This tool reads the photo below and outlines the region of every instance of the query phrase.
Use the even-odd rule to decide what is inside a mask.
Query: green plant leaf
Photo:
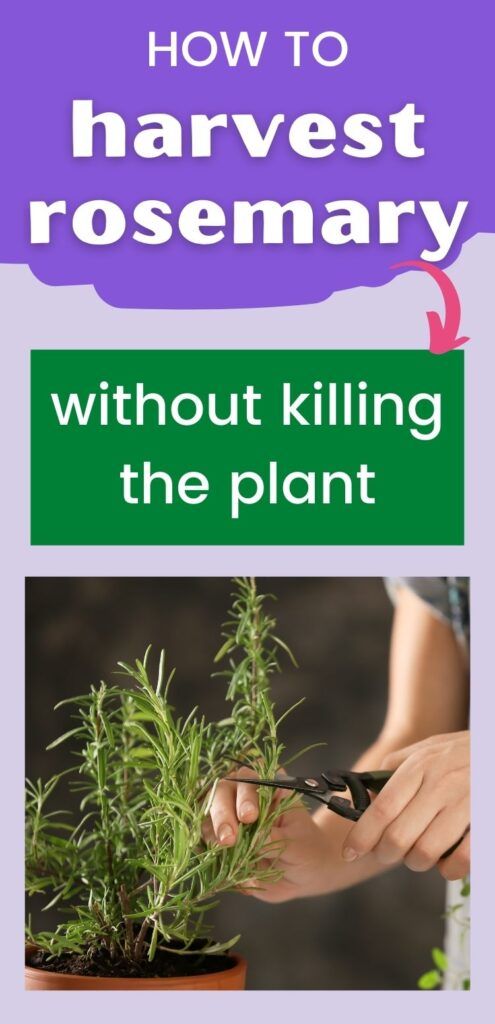
[[[239,940],[241,936],[240,937],[240,933],[227,941],[215,943],[206,947],[204,951],[207,955],[226,952],[234,946]]]
[[[287,759],[284,758],[283,763],[283,767],[286,768],[305,754],[315,749],[328,746],[326,742],[316,742],[311,744],[310,744],[298,751],[292,756]]]
[[[441,974],[436,970],[431,970],[425,973],[418,979],[418,987],[423,990],[432,990],[438,987],[441,981]]]
[[[233,638],[229,637],[221,647],[217,653],[214,658],[214,663],[216,664],[221,661],[228,652],[235,646],[235,642]]]
[[[79,726],[63,734],[49,744],[46,748],[47,752],[48,751],[52,750],[64,742],[71,737],[78,735],[81,735],[81,730]]]
[[[448,968],[448,959],[444,951],[437,947],[432,948],[432,958],[433,962],[439,971],[445,972]]]

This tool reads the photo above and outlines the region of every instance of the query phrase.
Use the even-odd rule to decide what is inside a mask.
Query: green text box
[[[459,351],[436,357],[425,351],[330,350],[44,351],[32,352],[32,544],[277,544],[462,544],[463,538],[463,354]],[[205,418],[194,426],[183,427],[170,420],[170,403],[177,394],[191,392],[207,405],[209,393],[218,395],[217,415],[226,416],[231,393],[241,395],[249,384],[262,396],[254,410],[262,425],[215,426]],[[143,426],[115,423],[116,400],[110,397],[108,426],[95,419],[100,394],[113,395],[118,384],[134,396],[137,383],[166,399],[167,423],[157,426],[155,403],[146,402]],[[172,478],[173,503],[166,505],[161,480],[152,483],[150,504],[124,502],[120,474],[125,463],[141,474],[144,462]],[[420,429],[408,415],[410,399],[421,393],[441,395],[441,431],[431,440],[414,439],[410,428]],[[292,397],[305,392],[311,396],[299,410],[309,420],[315,393],[323,395],[323,425],[282,424],[282,385],[292,388]],[[59,426],[51,394],[58,394],[63,409],[70,392],[77,392],[84,406],[90,392],[98,396],[87,426]],[[263,498],[254,504],[240,506],[238,518],[232,518],[232,472],[258,474],[264,489]],[[383,425],[358,425],[359,393],[368,401],[368,415],[373,394],[398,394],[404,409],[404,425],[395,425],[396,403],[383,402]],[[314,473],[317,503],[292,504],[282,496],[282,483],[288,473]],[[202,472],[209,480],[209,494],[202,504],[189,505],[177,499],[177,480],[184,472]],[[323,473],[346,473],[352,482],[352,503],[344,504],[346,486],[340,477],[331,482],[331,504],[322,504]],[[362,502],[356,474],[362,464],[377,475],[366,487],[375,504]],[[339,404],[335,425],[328,425],[328,386],[331,381]],[[351,424],[342,423],[345,382],[351,386]],[[295,497],[309,494],[309,484],[299,479],[288,488]],[[277,464],[278,488],[269,495],[269,462]],[[247,497],[259,485],[246,480],[241,485]],[[192,415],[193,404],[181,403],[182,416]],[[416,407],[424,417],[431,413],[431,404]],[[141,476],[131,485],[141,498]],[[133,402],[126,403],[127,415],[133,410]]]

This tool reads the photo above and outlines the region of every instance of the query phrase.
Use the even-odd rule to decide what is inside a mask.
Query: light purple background
[[[6,9],[5,50],[0,66],[5,100],[1,132],[15,158],[2,164],[0,261],[28,263],[39,279],[48,284],[94,284],[100,296],[113,305],[146,308],[258,307],[320,301],[338,289],[386,283],[391,278],[390,264],[417,257],[433,238],[421,214],[401,219],[401,244],[379,246],[376,240],[376,201],[441,200],[450,218],[458,200],[471,201],[447,265],[459,254],[459,242],[481,231],[495,231],[492,164],[487,137],[493,119],[486,76],[493,59],[487,0],[471,0],[468,19],[463,4],[418,0],[408,6],[393,0],[332,0],[233,3],[229,0],[190,0],[181,4],[150,0],[122,4],[122,0],[91,0],[68,4],[66,0],[11,0]],[[109,247],[88,246],[76,239],[66,218],[55,218],[54,242],[47,246],[29,245],[28,201],[66,199],[70,210],[83,201],[100,198],[117,201],[128,215],[142,199],[164,199],[176,213],[189,200],[210,198],[229,211],[232,200],[305,199],[314,204],[316,225],[321,225],[325,201],[355,199],[371,207],[373,222],[373,244],[332,247],[320,240],[309,246],[235,246],[226,239],[215,246],[194,246],[177,236],[163,246],[138,245],[130,236]],[[285,113],[289,121],[304,112],[323,112],[332,117],[339,128],[350,113],[376,113],[387,127],[383,151],[373,159],[354,159],[337,152],[327,159],[309,160],[292,153],[282,131],[267,159],[250,159],[231,130],[220,132],[218,153],[209,159],[139,159],[132,149],[125,159],[73,159],[71,152],[71,100],[94,99],[95,111],[116,110],[133,125],[141,114],[165,111],[184,118],[194,112],[254,113],[264,126],[273,113]],[[155,29],[160,40],[173,28],[184,34],[193,30],[270,32],[260,67],[229,69],[218,63],[206,68],[147,68],[147,32]],[[340,31],[348,40],[350,54],[341,66],[330,70],[310,61],[294,70],[283,31],[293,29]],[[427,117],[417,136],[427,155],[407,160],[394,152],[388,116],[411,101]]]
[[[9,4],[10,32],[2,65],[9,99],[1,128],[16,159],[5,167],[0,206],[3,239],[0,258],[18,265],[0,267],[0,298],[5,329],[3,337],[2,467],[3,569],[2,661],[4,694],[2,816],[2,936],[3,1008],[9,1019],[83,1023],[108,1013],[123,1024],[160,1017],[218,1022],[223,1017],[250,1024],[255,1013],[263,1020],[371,1019],[436,1022],[440,1010],[453,1023],[486,1018],[493,990],[493,822],[482,785],[474,785],[473,992],[444,994],[355,992],[208,994],[48,994],[39,997],[24,992],[22,973],[23,917],[23,685],[24,583],[25,575],[195,575],[199,574],[362,575],[472,575],[474,779],[491,767],[493,744],[493,405],[493,283],[487,269],[495,259],[495,236],[478,235],[466,244],[451,271],[463,303],[462,333],[471,335],[466,361],[467,415],[466,545],[462,548],[29,548],[29,350],[33,347],[248,346],[409,347],[426,344],[425,309],[438,308],[438,291],[425,275],[409,272],[383,287],[345,290],[317,306],[182,313],[114,309],[102,302],[90,284],[110,303],[137,305],[254,305],[313,301],[350,284],[384,285],[394,259],[415,257],[423,243],[412,225],[401,248],[376,252],[349,248],[337,255],[318,245],[301,257],[289,249],[275,264],[273,253],[247,252],[234,263],[227,245],[192,253],[183,244],[155,249],[116,247],[110,260],[72,241],[33,258],[32,269],[43,282],[86,286],[49,289],[28,271],[26,199],[93,198],[105,187],[109,197],[137,200],[154,194],[179,201],[207,194],[225,204],[230,196],[215,167],[185,173],[130,161],[131,176],[122,183],[114,166],[87,163],[73,178],[69,165],[70,98],[92,96],[102,109],[123,109],[123,76],[128,84],[127,109],[135,114],[154,109],[203,110],[203,84],[208,81],[209,111],[225,109],[225,79],[214,71],[174,73],[174,96],[161,72],[147,72],[142,26],[202,28],[204,3],[190,0],[173,20],[160,0],[129,4],[88,0],[78,6],[58,0],[37,4],[21,1]],[[413,99],[428,117],[428,162],[324,160],[287,169],[281,157],[265,163],[254,181],[252,164],[237,163],[230,197],[239,196],[242,176],[250,174],[248,199],[270,195],[283,200],[294,196],[293,174],[301,194],[310,199],[344,197],[472,199],[466,234],[494,229],[488,165],[480,154],[486,143],[485,71],[491,64],[491,37],[481,16],[488,4],[473,0],[466,19],[464,6],[420,0],[408,8],[388,0],[378,6],[365,0],[274,4],[253,0],[242,13],[243,28],[273,27],[283,9],[285,27],[336,28],[349,36],[350,60],[335,72],[316,68],[288,83],[268,60],[265,72],[236,73],[237,95],[229,91],[229,109],[266,110],[262,94],[270,85],[270,109],[298,113],[312,108],[337,113],[366,109],[386,114]],[[209,0],[207,28],[239,28],[240,7],[222,0]],[[109,23],[123,58],[110,82],[106,65]],[[46,124],[41,105],[48,102],[52,126]]]
[[[302,1019],[401,1020],[402,1024],[436,1023],[439,1011],[454,1024],[486,1019],[492,998],[493,948],[493,818],[485,786],[477,781],[492,768],[495,703],[493,695],[493,382],[494,376],[492,282],[487,269],[495,259],[495,237],[479,236],[468,243],[450,273],[461,294],[463,306],[462,332],[473,336],[466,353],[467,413],[467,523],[465,548],[46,548],[29,547],[29,398],[27,385],[30,347],[63,346],[147,347],[253,345],[292,346],[412,346],[426,344],[425,309],[437,308],[438,294],[427,276],[411,272],[380,289],[359,289],[333,297],[319,306],[281,310],[196,313],[123,312],[108,308],[90,288],[48,289],[35,280],[26,267],[0,266],[0,299],[7,326],[3,341],[4,393],[2,402],[4,558],[2,628],[5,633],[2,646],[4,715],[2,752],[5,775],[2,787],[2,892],[4,1007],[10,1019],[64,1022],[69,1017],[73,1024],[87,1024],[88,1013],[100,1019],[107,1013],[124,1024],[158,1018],[213,1022],[234,1017],[238,1024],[252,1024],[253,1013],[263,1020],[298,1022]],[[230,575],[241,573],[296,575],[472,575],[473,665],[474,797],[473,989],[471,993],[250,992],[243,994],[85,994],[76,998],[68,993],[35,995],[23,992],[22,965],[23,918],[22,893],[23,847],[22,837],[23,731],[23,588],[25,575]],[[304,936],[294,936],[304,956]],[[260,956],[269,956],[260,934]]]

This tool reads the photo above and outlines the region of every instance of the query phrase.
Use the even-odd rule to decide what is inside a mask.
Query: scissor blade
[[[276,776],[272,779],[260,779],[228,776],[228,780],[243,783],[247,783],[259,786],[260,785],[287,790],[309,796],[313,796],[317,799],[327,795],[327,787],[317,782],[313,779],[309,780],[301,777],[292,777],[284,775],[282,776]]]
[[[292,779],[286,776],[279,778],[275,777],[272,779],[261,779],[241,777],[234,777],[230,775],[226,777],[227,781],[232,781],[240,783],[246,783],[258,786],[261,785],[276,788],[282,788],[290,790],[295,790],[296,779]]]

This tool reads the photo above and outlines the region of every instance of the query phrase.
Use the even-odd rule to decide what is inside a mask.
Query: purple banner
[[[483,82],[491,62],[490,37],[482,23],[483,3],[469,4],[469,34],[461,6],[418,0],[413,5],[334,2],[233,4],[224,0],[182,3],[145,2],[18,2],[8,10],[3,92],[10,97],[3,126],[6,157],[3,164],[1,261],[27,263],[39,280],[51,285],[92,284],[105,302],[122,307],[165,308],[240,307],[313,303],[342,288],[382,285],[394,275],[390,264],[419,257],[446,267],[458,254],[463,241],[478,232],[494,230],[493,186],[485,153],[489,105]],[[90,121],[102,114],[112,115],[105,126]],[[274,206],[253,212],[252,206],[266,200]],[[46,204],[58,204],[48,217]]]

